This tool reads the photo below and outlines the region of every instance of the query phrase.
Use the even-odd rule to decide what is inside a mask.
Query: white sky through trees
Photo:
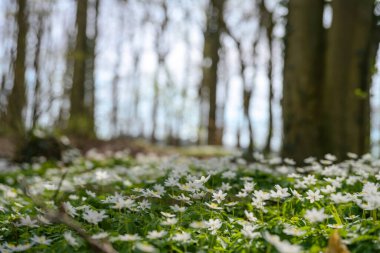
[[[120,76],[119,89],[119,128],[121,133],[136,135],[140,133],[142,125],[144,136],[149,136],[152,129],[151,117],[154,75],[157,68],[157,55],[155,51],[156,30],[163,18],[163,12],[159,1],[130,0],[126,1],[112,0],[100,0],[99,31],[96,52],[96,126],[99,137],[108,138],[112,136],[111,117],[112,81],[114,77],[117,58],[121,57],[121,63],[118,72]],[[180,130],[181,138],[194,141],[197,136],[199,113],[198,88],[202,79],[203,49],[203,33],[202,29],[205,19],[206,0],[167,0],[168,6],[169,24],[164,36],[164,46],[170,50],[166,60],[174,87],[164,88],[164,77],[161,77],[159,120],[157,130],[158,137],[166,138],[165,124],[176,125],[175,115],[183,112],[184,120]],[[52,101],[44,100],[41,105],[43,113],[40,121],[40,125],[49,126],[57,115],[62,104],[67,106],[67,101],[60,99],[64,91],[67,50],[69,42],[75,34],[75,0],[38,1],[27,1],[33,13],[30,18],[31,26],[28,36],[27,77],[28,97],[32,98],[36,74],[32,68],[34,48],[36,40],[34,22],[36,13],[52,6],[52,10],[46,15],[45,29],[42,41],[41,77],[43,98],[49,94],[57,98]],[[248,65],[247,74],[254,84],[251,110],[256,144],[261,148],[264,144],[267,132],[268,108],[268,82],[266,74],[266,65],[268,58],[268,48],[266,38],[261,38],[258,47],[257,69],[252,69],[252,41],[257,34],[257,18],[252,7],[252,1],[240,0],[231,0],[227,3],[225,16],[227,24],[237,37],[242,38]],[[234,42],[227,36],[223,36],[222,43],[226,50],[226,58],[227,64],[223,65],[219,86],[218,103],[227,98],[227,105],[224,113],[225,129],[223,141],[225,145],[233,146],[236,142],[236,132],[239,125],[244,127],[242,142],[243,147],[248,146],[248,130],[244,123],[242,103],[242,85]],[[281,111],[283,50],[282,39],[285,33],[283,17],[286,13],[286,8],[280,6],[278,0],[268,0],[267,7],[274,12],[274,17],[277,24],[274,31],[274,109],[274,135],[271,148],[278,150],[281,143]],[[16,26],[12,16],[15,12],[15,3],[11,0],[0,1],[0,36],[5,39],[0,40],[0,74],[7,73],[9,69],[9,56],[12,49],[12,34]],[[380,78],[378,70],[374,78],[371,93],[372,113],[372,140],[376,148],[380,141]],[[134,79],[133,52],[138,52],[141,57],[139,67],[140,90],[139,120],[132,117]],[[182,111],[180,91],[186,84],[189,97]],[[332,9],[326,8],[324,23],[327,28],[331,22]],[[89,10],[89,25],[92,21],[94,12]],[[31,110],[26,113],[27,122],[31,120]],[[378,53],[377,68],[380,68],[380,53]],[[224,86],[228,80],[229,86],[227,93]],[[185,75],[187,64],[189,64],[189,74]],[[119,43],[121,47],[121,55],[117,52]],[[88,34],[93,32],[90,26]],[[142,124],[135,124],[136,119]],[[187,35],[189,42],[184,41]]]

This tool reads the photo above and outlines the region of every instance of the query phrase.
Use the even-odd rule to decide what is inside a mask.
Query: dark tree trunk
[[[98,34],[98,26],[99,8],[100,0],[93,0],[92,3],[95,14],[93,23],[94,29],[94,34],[91,38],[87,38],[88,48],[88,57],[86,60],[86,70],[85,93],[85,107],[87,108],[88,120],[89,129],[88,130],[90,136],[95,136],[95,84],[96,58],[97,54],[96,50]]]
[[[323,18],[324,0],[293,0],[289,2],[289,9],[287,29],[287,34],[285,42],[284,77],[283,98],[282,102],[283,110],[283,140],[282,155],[285,157],[291,157],[300,163],[305,158],[309,156],[318,156],[321,154],[320,145],[320,128],[319,123],[321,120],[319,116],[320,101],[323,75],[324,30],[322,22]]]
[[[273,78],[272,74],[273,70],[273,27],[274,29],[273,13],[268,10],[265,5],[265,1],[261,0],[259,4],[260,12],[260,25],[264,31],[267,39],[269,52],[269,57],[267,65],[267,74],[269,86],[268,107],[268,132],[264,148],[264,153],[266,154],[270,153],[271,149],[271,144],[273,133],[273,100],[274,96],[273,92]]]
[[[28,21],[27,0],[17,0],[18,8],[16,20],[18,26],[17,39],[17,48],[16,57],[14,63],[14,75],[13,86],[10,94],[7,100],[6,120],[5,133],[11,136],[16,137],[22,137],[25,132],[24,111],[27,101],[26,95],[25,72],[26,68],[25,64],[26,54],[26,44],[28,29]]]
[[[204,52],[203,50],[204,59],[211,62],[211,66],[204,66],[203,71],[203,78],[200,90],[202,103],[206,101],[208,102],[208,119],[207,142],[210,145],[217,145],[217,82],[218,80],[217,75],[219,59],[219,50],[221,46],[220,38],[224,22],[223,20],[224,0],[210,0],[209,6],[207,12],[207,18],[206,29],[204,35],[205,42],[204,43]],[[205,113],[206,110],[201,110],[201,114]],[[205,116],[201,115],[202,119]]]
[[[40,92],[41,88],[40,77],[40,64],[39,66],[41,48],[41,44],[43,29],[43,17],[39,15],[38,20],[38,29],[36,35],[37,39],[35,55],[34,62],[34,68],[36,77],[34,89],[34,99],[32,109],[32,128],[36,128],[40,114],[40,110],[41,96]]]
[[[76,42],[74,56],[74,66],[73,79],[70,97],[70,115],[68,125],[68,133],[76,137],[83,138],[89,138],[94,137],[93,122],[92,124],[93,117],[89,114],[93,113],[88,104],[92,105],[91,99],[92,95],[92,90],[88,88],[88,83],[85,82],[88,77],[87,66],[90,49],[94,51],[93,47],[89,49],[88,38],[86,33],[87,27],[87,18],[88,0],[77,1],[77,6],[76,21],[77,29]]]
[[[374,20],[373,11],[374,5],[374,1],[370,0],[335,0],[332,2],[333,14],[333,19],[331,29],[329,30],[327,39],[328,45],[326,56],[326,68],[325,85],[323,93],[323,115],[326,119],[323,125],[323,137],[324,151],[337,155],[339,159],[344,159],[347,152],[353,152],[358,154],[362,154],[369,151],[370,141],[370,112],[369,95],[371,80],[371,67],[376,52],[373,52],[371,36]]]

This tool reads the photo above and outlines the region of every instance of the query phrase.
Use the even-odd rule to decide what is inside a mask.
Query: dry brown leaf
[[[329,239],[328,246],[326,250],[326,253],[350,253],[350,252],[346,246],[342,243],[341,239],[337,230],[334,230],[334,231],[330,237]]]

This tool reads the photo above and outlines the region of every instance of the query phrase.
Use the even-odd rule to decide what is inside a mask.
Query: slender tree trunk
[[[120,77],[119,72],[121,64],[122,58],[123,40],[125,39],[122,37],[120,37],[118,42],[117,49],[117,56],[116,63],[114,67],[114,74],[112,82],[112,102],[111,117],[112,131],[114,136],[116,137],[120,134],[119,131],[118,121],[119,105],[119,87]],[[121,20],[120,25],[124,23],[122,17]]]
[[[120,56],[118,56],[117,63],[115,67],[115,72],[114,77],[112,81],[112,103],[111,116],[112,132],[115,137],[119,135],[118,121],[119,101],[119,86],[118,88],[120,77],[118,71],[119,70],[120,62],[121,61]]]
[[[133,63],[134,68],[133,79],[133,116],[138,132],[138,136],[144,136],[144,132],[140,117],[139,109],[140,105],[140,91],[139,87],[141,86],[140,77],[140,72],[139,68],[140,60],[140,54],[139,52],[135,52],[133,56],[133,60],[134,64]]]
[[[271,145],[273,134],[273,106],[274,92],[273,83],[272,70],[273,66],[272,55],[272,47],[271,45],[269,51],[270,57],[270,58],[268,62],[268,75],[269,88],[268,105],[268,131],[267,135],[264,149],[264,153],[269,154],[271,151]],[[269,44],[272,44],[272,39],[270,39]]]
[[[156,51],[158,58],[158,65],[155,76],[154,81],[154,94],[152,108],[152,123],[151,142],[154,143],[157,141],[156,132],[158,124],[158,111],[160,103],[159,99],[160,97],[160,74],[167,74],[167,71],[165,69],[165,63],[166,57],[168,53],[168,48],[164,40],[164,36],[166,32],[169,19],[168,18],[168,14],[167,3],[163,0],[162,6],[164,18],[159,30],[157,32]],[[168,75],[165,76],[168,77]]]
[[[346,152],[353,152],[358,154],[362,154],[369,151],[370,141],[370,115],[369,92],[371,80],[371,70],[370,61],[373,61],[373,56],[371,40],[371,35],[374,19],[373,13],[374,1],[370,0],[335,0],[332,2],[333,14],[333,19],[331,28],[328,33],[328,45],[326,57],[326,77],[323,95],[323,115],[326,119],[323,125],[323,136],[324,150],[336,155],[341,159],[345,158]]]
[[[248,89],[244,88],[243,91],[243,100],[244,114],[248,125],[249,137],[249,143],[247,152],[248,156],[251,156],[254,150],[254,134],[252,122],[250,115],[250,107],[252,95],[252,89]]]
[[[220,60],[221,64],[219,64],[222,69],[221,70],[221,80],[223,80],[219,85],[221,86],[220,87],[224,89],[223,94],[223,99],[220,104],[218,109],[218,106],[217,109],[217,118],[216,141],[215,145],[223,146],[223,140],[225,125],[225,118],[224,120],[225,109],[227,105],[228,99],[229,81],[227,76],[226,76],[228,72],[229,64],[226,60],[226,51],[224,47],[221,51],[221,58]]]
[[[97,54],[96,50],[98,34],[98,26],[99,8],[100,0],[93,0],[92,3],[95,14],[93,23],[94,29],[94,35],[90,38],[87,37],[88,53],[88,58],[86,58],[86,71],[85,76],[86,74],[85,87],[85,106],[88,112],[88,122],[89,127],[88,131],[91,137],[96,136],[95,131],[95,91],[96,69],[96,58]]]
[[[75,52],[75,45],[76,41],[75,40],[76,34],[70,30],[66,30],[66,36],[68,37],[65,52],[66,55],[65,60],[65,70],[63,74],[63,91],[60,97],[59,96],[60,104],[58,116],[54,124],[54,127],[68,133],[69,133],[68,128],[68,122],[70,114],[70,100],[74,68],[74,62],[75,60],[73,56]]]
[[[88,102],[89,94],[93,91],[86,89],[86,62],[89,54],[88,39],[86,34],[87,24],[87,18],[88,0],[81,0],[77,2],[77,7],[76,20],[77,28],[76,43],[74,57],[74,65],[73,80],[70,98],[70,115],[68,125],[68,131],[71,135],[82,138],[86,138],[93,137],[93,131],[92,116],[88,114],[91,110],[86,105],[86,100]]]
[[[236,147],[237,149],[241,149],[241,144],[240,140],[241,134],[241,128],[239,123],[236,133]]]
[[[187,30],[185,36],[185,41],[186,49],[185,58],[187,59],[185,65],[183,83],[181,91],[181,102],[182,100],[180,112],[179,110],[178,115],[177,134],[178,142],[178,147],[181,143],[181,130],[186,122],[185,123],[186,116],[185,112],[186,110],[188,95],[188,88],[190,83],[191,69],[191,49],[190,34],[189,30]],[[189,16],[189,12],[187,10],[186,14],[187,18]]]
[[[268,154],[271,150],[271,144],[273,133],[273,100],[274,96],[273,92],[273,78],[272,74],[273,64],[273,27],[274,29],[273,13],[268,10],[265,5],[265,1],[261,0],[259,4],[260,6],[260,20],[261,26],[264,31],[268,42],[269,56],[267,67],[267,73],[269,85],[268,106],[268,132],[264,149],[264,153]]]
[[[39,64],[40,60],[41,44],[43,29],[43,17],[39,15],[38,20],[38,28],[36,36],[37,38],[36,48],[34,62],[34,68],[36,77],[34,91],[34,99],[32,107],[32,128],[36,128],[40,114],[40,110],[41,96],[40,92],[41,88],[40,77],[40,66]]]
[[[317,156],[321,154],[320,145],[320,120],[319,113],[323,71],[323,38],[324,40],[323,18],[324,0],[293,0],[289,2],[289,9],[287,29],[287,34],[285,42],[284,77],[283,98],[282,102],[283,110],[283,140],[282,155],[285,157],[291,157],[300,163],[305,158],[312,155]]]
[[[6,97],[5,94],[6,96],[6,74],[4,73],[3,72],[1,76],[0,89],[0,98],[2,99]],[[0,107],[0,115],[3,111],[3,107]],[[3,106],[3,101],[2,102],[1,100],[0,105]]]
[[[232,34],[230,32],[230,36],[234,39],[237,49],[239,56],[240,70],[240,74],[243,86],[242,99],[243,97],[243,109],[244,117],[248,127],[249,137],[249,142],[247,152],[248,155],[251,156],[254,150],[255,145],[254,142],[254,133],[251,116],[250,115],[251,102],[252,96],[252,87],[249,87],[249,86],[245,77],[245,74],[247,66],[244,60],[244,52],[241,43],[237,38],[233,38]],[[253,46],[254,54],[255,59],[256,57],[256,52],[257,40],[255,40],[255,42]],[[240,131],[238,135],[240,139]]]
[[[201,92],[201,97],[207,98],[208,104],[208,126],[207,143],[210,145],[217,145],[217,82],[218,81],[217,74],[219,59],[219,50],[221,46],[220,38],[222,29],[224,23],[223,18],[224,6],[225,0],[210,0],[209,6],[207,12],[207,19],[206,30],[204,36],[205,41],[203,54],[205,59],[211,62],[211,66],[205,66],[203,69],[203,76]]]
[[[154,91],[152,109],[152,130],[150,140],[152,143],[156,143],[157,142],[156,135],[158,115],[159,99],[159,91],[158,76],[159,70],[160,69],[156,70],[154,85]]]
[[[14,75],[13,86],[7,102],[6,121],[5,132],[11,136],[16,137],[22,137],[25,131],[24,112],[25,107],[27,98],[26,97],[25,71],[26,69],[25,63],[26,55],[26,44],[28,28],[27,0],[17,0],[18,10],[16,19],[18,27],[17,38],[17,48],[16,57],[14,63]]]

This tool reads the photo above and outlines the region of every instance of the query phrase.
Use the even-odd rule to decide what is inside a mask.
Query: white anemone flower
[[[76,208],[69,202],[68,201],[63,203],[63,207],[66,213],[72,217],[74,218],[74,217],[78,215]]]
[[[206,225],[209,231],[211,231],[211,234],[215,235],[218,229],[220,229],[222,225],[222,222],[218,219],[210,219],[210,220],[205,222]]]
[[[253,213],[246,210],[244,212],[247,218],[250,222],[256,222],[257,220],[256,216],[255,218],[253,214]]]
[[[132,242],[136,241],[141,240],[141,237],[139,235],[135,234],[123,234],[125,235],[120,235],[116,237],[111,238],[111,241],[121,241]]]
[[[305,234],[307,232],[303,230],[302,230],[297,227],[287,224],[285,224],[285,227],[283,231],[285,234],[293,236],[301,236]]]
[[[190,234],[185,232],[180,232],[182,233],[176,233],[172,238],[173,241],[176,241],[182,243],[186,243],[190,242],[191,238],[191,235]]]
[[[205,203],[205,205],[206,205],[210,208],[216,210],[222,210],[223,208],[219,206],[215,203]]]
[[[323,208],[319,210],[318,210],[314,208],[310,210],[307,210],[304,216],[308,221],[312,223],[321,222],[325,220],[325,219],[329,217],[324,213],[324,209]]]
[[[158,250],[153,246],[149,244],[145,243],[144,243],[139,242],[135,244],[135,246],[138,250],[143,252],[150,253],[158,252]]]
[[[242,229],[241,232],[243,236],[249,239],[254,239],[259,237],[262,235],[258,232],[255,232],[255,231],[258,227],[258,226],[250,224],[245,224]]]
[[[107,238],[109,235],[107,232],[102,232],[95,234],[90,237],[93,239],[98,240]]]
[[[161,225],[171,226],[176,224],[178,221],[178,219],[176,218],[167,218],[167,219],[161,222]]]
[[[29,215],[24,216],[26,217],[21,217],[20,220],[20,222],[16,224],[16,226],[20,227],[24,226],[33,228],[35,227],[39,227],[39,225],[37,225],[37,220],[35,220],[31,219]]]
[[[301,253],[303,250],[301,246],[297,245],[293,245],[291,244],[287,241],[281,241],[278,235],[272,235],[267,232],[265,233],[264,234],[264,238],[277,249],[278,252],[283,253]]]
[[[217,191],[219,192],[214,192],[213,195],[212,193],[213,201],[217,202],[219,205],[224,199],[225,201],[225,197],[228,195],[225,193],[224,194],[222,190]]]
[[[316,191],[309,190],[305,193],[307,194],[306,200],[307,199],[311,202],[309,203],[313,203],[322,199],[324,197],[320,194],[320,190],[318,188]]]
[[[31,241],[35,244],[50,245],[50,244],[52,241],[51,239],[47,239],[46,236],[41,236],[33,235],[33,238],[32,236]]]
[[[105,211],[104,210],[98,211],[100,212],[87,208],[82,215],[83,219],[84,219],[88,222],[93,224],[96,225],[104,219],[108,217],[108,215],[105,215]]]
[[[79,245],[78,241],[74,237],[71,232],[65,232],[63,236],[64,236],[64,238],[68,244],[74,247],[80,246]]]
[[[163,230],[159,231],[155,230],[151,231],[149,231],[147,237],[147,238],[152,240],[155,239],[159,239],[163,237],[167,234],[167,231]]]

